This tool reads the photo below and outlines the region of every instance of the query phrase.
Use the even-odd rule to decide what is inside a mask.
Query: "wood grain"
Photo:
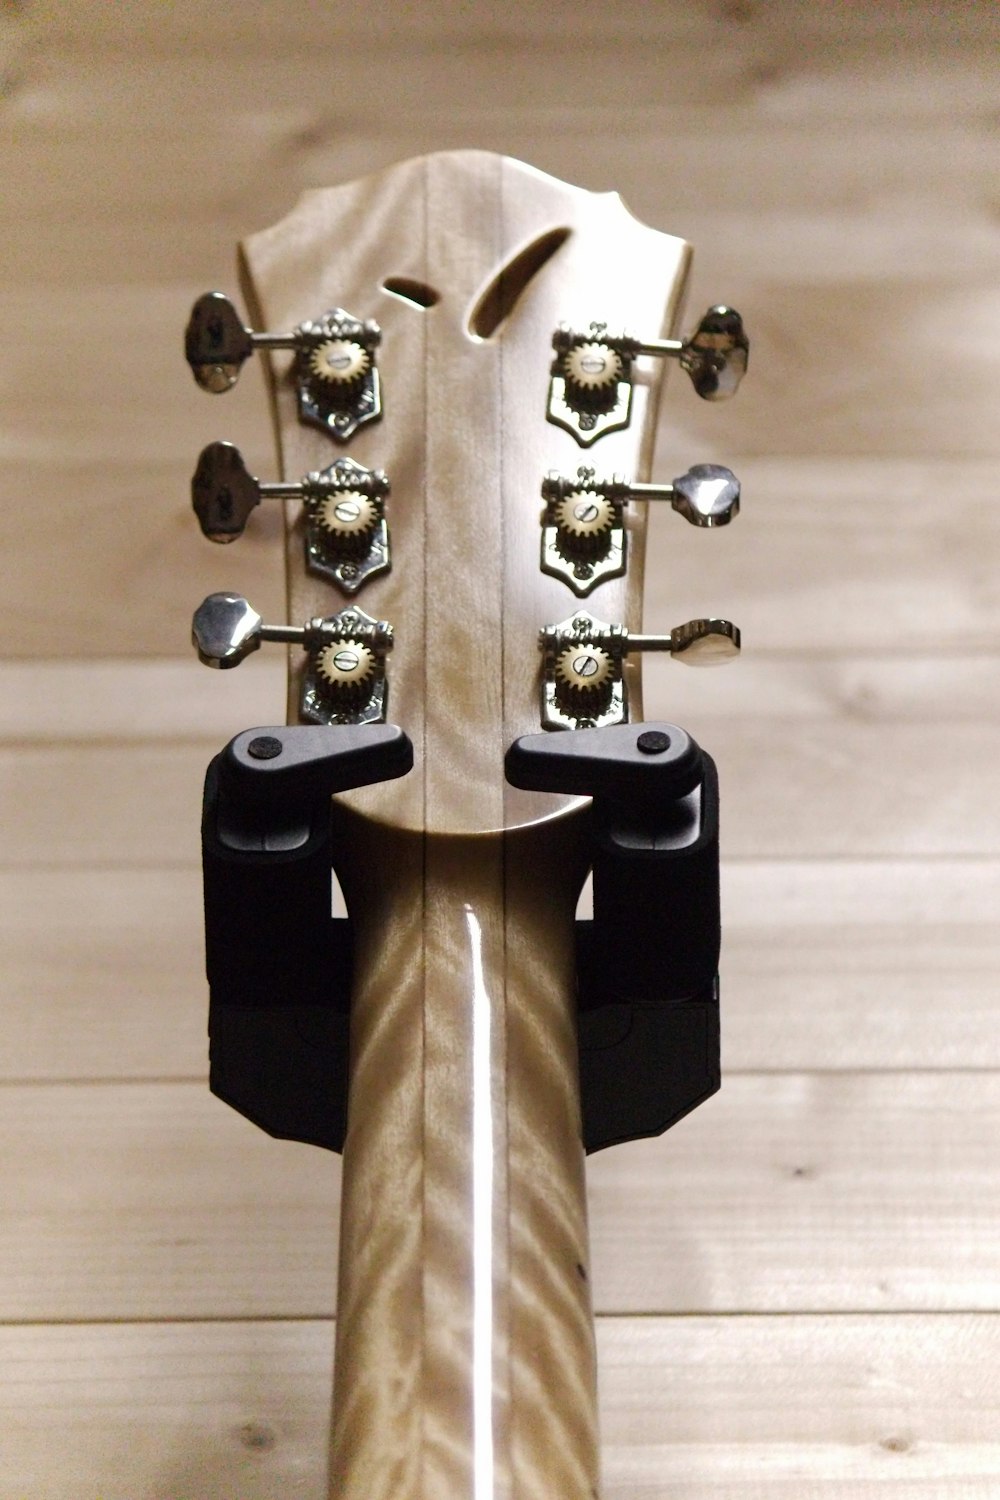
[[[597,1326],[605,1455],[605,1493],[613,1500],[716,1500],[720,1492],[744,1500],[786,1500],[804,1493],[819,1500],[853,1500],[860,1494],[929,1500],[990,1500],[1000,1480],[994,1413],[1000,1334],[997,1317],[954,1315],[600,1319]],[[201,1500],[272,1500],[277,1493],[318,1500],[326,1493],[322,1451],[332,1343],[329,1322],[248,1322],[7,1328],[0,1332],[6,1378],[0,1405],[5,1437],[5,1483],[23,1500],[45,1500],[66,1493],[113,1500],[153,1500],[196,1492]],[[655,1429],[648,1421],[650,1389],[666,1392]],[[67,1442],[51,1442],[54,1413]]]
[[[211,587],[236,586],[276,615],[282,604],[275,518],[224,553],[191,529],[186,486],[199,447],[220,436],[238,442],[261,477],[273,477],[259,370],[222,403],[199,395],[179,359],[180,330],[194,294],[234,286],[232,243],[287,211],[301,190],[369,173],[424,146],[472,145],[516,155],[591,189],[617,188],[637,216],[696,244],[689,310],[729,297],[746,314],[755,349],[739,402],[712,412],[675,384],[659,432],[658,476],[713,458],[741,474],[745,512],[731,531],[704,538],[654,509],[647,569],[647,627],[718,607],[744,626],[744,661],[718,676],[647,663],[647,710],[686,721],[725,758],[725,1058],[729,1076],[720,1099],[614,1178],[617,1152],[594,1160],[618,1226],[609,1242],[594,1211],[604,1288],[652,1315],[598,1318],[606,1497],[612,1500],[990,1500],[997,1493],[995,1317],[933,1310],[989,1291],[996,1119],[996,982],[997,444],[993,405],[1000,243],[994,166],[1000,9],[984,0],[893,0],[881,6],[719,3],[557,7],[233,5],[56,6],[47,0],[0,14],[0,146],[4,161],[2,536],[8,558],[0,687],[4,840],[0,858],[0,991],[5,1112],[3,1279],[31,1315],[72,1321],[0,1327],[2,1491],[14,1500],[322,1497],[332,1331],[287,1309],[329,1311],[336,1170],[318,1153],[277,1146],[200,1094],[205,1044],[194,832],[202,764],[236,728],[281,719],[281,665],[260,660],[224,677],[183,665],[191,607]],[[803,1314],[747,1311],[783,1291],[767,1253],[773,1218],[778,1255]],[[706,1279],[735,1315],[700,1317]]]
[[[669,720],[683,719],[696,737],[711,742],[728,786],[723,812],[727,853],[736,858],[945,858],[957,856],[995,857],[1000,850],[1000,812],[992,795],[1000,729],[990,721],[942,723],[932,717],[894,723],[822,719],[766,722],[721,717],[664,692],[653,697],[650,712]],[[29,747],[0,751],[0,813],[9,827],[9,863],[14,866],[197,866],[199,838],[188,809],[198,806],[206,763],[219,747],[216,739],[157,746]],[[941,770],[949,765],[964,767],[958,781]],[[149,786],[157,787],[157,800],[150,804]]]
[[[598,1313],[789,1312],[996,1310],[1000,1304],[996,1249],[1000,1232],[994,1163],[998,1107],[993,1073],[989,1070],[729,1074],[723,1092],[662,1141],[639,1142],[594,1156],[588,1163],[592,1290]],[[8,1149],[2,1171],[4,1198],[19,1209],[0,1224],[0,1318],[35,1321],[327,1315],[334,1306],[333,1260],[339,1169],[324,1153],[270,1140],[207,1095],[200,1078],[187,1082],[9,1084],[0,1089],[0,1119]],[[389,1162],[378,1164],[381,1193],[415,1191]],[[374,1234],[374,1214],[365,1213],[348,1232]],[[361,1244],[358,1270],[369,1268],[372,1252]],[[407,1118],[400,1100],[394,1130],[403,1133]],[[558,1239],[552,1226],[538,1244]],[[539,1174],[547,1169],[531,1143]]]

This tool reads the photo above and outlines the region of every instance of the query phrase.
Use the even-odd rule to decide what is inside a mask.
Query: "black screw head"
[[[247,754],[256,760],[272,760],[282,754],[284,748],[281,740],[275,736],[257,736],[247,744]]]
[[[642,732],[638,737],[636,743],[637,749],[644,754],[662,754],[670,748],[671,742],[670,736],[663,732],[650,730]]]

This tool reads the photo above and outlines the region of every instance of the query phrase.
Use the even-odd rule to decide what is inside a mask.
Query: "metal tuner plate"
[[[375,363],[375,351],[381,339],[379,326],[370,320],[363,322],[340,308],[334,308],[318,319],[304,322],[295,329],[298,350],[294,366],[300,419],[327,432],[339,442],[346,442],[362,424],[379,419],[382,413],[380,378]]]
[[[310,571],[333,580],[345,593],[354,594],[371,578],[391,569],[390,540],[384,505],[390,487],[386,474],[380,470],[371,470],[344,456],[322,472],[306,475],[301,487],[304,509],[306,562]]]

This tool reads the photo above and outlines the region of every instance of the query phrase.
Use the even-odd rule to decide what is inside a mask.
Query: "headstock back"
[[[572,613],[576,601],[564,583],[539,570],[541,480],[550,469],[572,475],[583,461],[642,481],[648,478],[662,363],[639,361],[630,425],[601,438],[593,457],[545,414],[553,333],[560,322],[585,328],[598,317],[611,328],[672,331],[678,313],[690,251],[683,242],[637,223],[614,193],[595,194],[568,186],[520,163],[479,152],[459,152],[409,161],[356,184],[306,194],[286,220],[246,241],[242,250],[244,291],[254,326],[284,329],[338,306],[382,328],[377,357],[384,416],[357,429],[346,448],[355,461],[388,474],[392,568],[368,583],[356,601],[370,616],[391,622],[396,641],[387,666],[390,718],[404,727],[415,747],[416,771],[395,784],[349,794],[371,816],[402,829],[471,834],[510,829],[554,813],[570,799],[520,793],[502,779],[503,754],[515,738],[539,729],[539,629]],[[274,353],[269,363],[279,450],[286,481],[323,468],[344,450],[300,419],[288,354]],[[289,618],[295,622],[342,608],[347,601],[303,565],[302,507],[292,502],[288,512]],[[603,583],[593,597],[594,613],[637,627],[641,608],[644,506],[628,516],[629,564],[626,576]],[[303,656],[293,652],[289,716],[295,718]],[[629,665],[632,718],[642,718],[638,669]]]

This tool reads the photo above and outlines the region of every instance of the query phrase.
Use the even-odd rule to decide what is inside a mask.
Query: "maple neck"
[[[350,1123],[345,1144],[330,1495],[342,1500],[428,1500],[504,1496],[591,1500],[598,1484],[596,1397],[574,1010],[573,889],[586,873],[578,820],[510,834],[500,841],[378,833],[343,809],[336,818],[352,871],[346,893],[357,914],[358,978],[352,1002]]]

